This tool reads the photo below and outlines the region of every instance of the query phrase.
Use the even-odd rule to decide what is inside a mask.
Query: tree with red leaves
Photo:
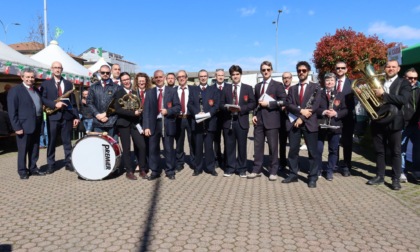
[[[353,31],[351,28],[347,29],[337,29],[335,35],[326,34],[316,45],[316,49],[314,52],[314,57],[312,60],[317,70],[320,78],[327,72],[334,72],[336,62],[341,61],[347,63],[349,78],[356,78],[361,75],[352,71],[357,62],[367,59],[373,64],[376,70],[377,70],[387,62],[387,49],[396,45],[395,41],[391,43],[386,43],[375,35],[373,36],[366,36],[362,33]]]

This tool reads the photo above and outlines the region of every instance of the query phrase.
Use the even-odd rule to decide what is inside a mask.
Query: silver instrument
[[[331,125],[331,119],[330,117],[326,117],[325,119],[325,123],[324,124],[320,124],[321,129],[337,129],[341,127],[339,126],[335,126]],[[330,97],[328,109],[331,110],[333,109],[333,107],[335,99],[335,95],[330,91]]]

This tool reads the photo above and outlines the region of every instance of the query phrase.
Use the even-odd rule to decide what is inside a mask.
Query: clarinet
[[[320,124],[320,127],[323,129],[337,129],[341,127],[339,126],[332,126],[331,123],[331,119],[330,117],[326,117],[325,122],[324,124]],[[328,102],[328,109],[331,110],[333,109],[333,107],[336,96],[330,91],[330,100]]]
[[[231,112],[231,116],[230,129],[231,131],[233,128],[233,116],[238,114],[236,113],[238,112]],[[233,99],[233,104],[237,105],[236,104],[237,98],[236,94],[234,94]]]
[[[305,109],[311,109],[315,101],[315,97],[317,93],[319,90],[319,86],[317,86],[314,92],[308,101],[307,101]]]
[[[201,91],[199,93],[199,102],[200,112],[204,112],[203,107],[203,101]],[[207,132],[206,127],[205,120],[201,123],[203,123],[204,134],[208,133]]]

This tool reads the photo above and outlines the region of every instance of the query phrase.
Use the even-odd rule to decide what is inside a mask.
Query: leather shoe
[[[394,190],[400,190],[401,188],[400,182],[399,179],[394,179],[392,182],[391,188]]]
[[[69,164],[65,166],[65,170],[72,172],[74,172],[75,171],[72,165],[70,164]]]
[[[308,183],[308,187],[311,188],[316,188],[316,181],[309,181]]]
[[[384,183],[384,178],[380,176],[375,176],[375,177],[368,181],[367,184],[370,185],[379,185]]]
[[[48,167],[45,173],[47,174],[51,174],[54,173],[54,167],[52,166],[48,166]]]
[[[209,173],[210,175],[214,176],[218,176],[218,173],[215,171],[213,171]]]
[[[288,176],[286,179],[282,180],[282,183],[287,183],[298,182],[298,178],[294,176]]]
[[[198,176],[203,172],[194,171],[192,175],[193,176]]]
[[[42,172],[38,170],[33,170],[35,171],[31,171],[30,174],[32,176],[44,176],[47,174],[44,172]]]
[[[154,174],[153,174],[147,179],[150,181],[155,180],[160,177],[160,175]]]
[[[345,168],[343,168],[342,172],[342,176],[345,177],[349,177],[351,175],[349,170],[346,166]]]
[[[149,177],[145,171],[140,171],[140,172],[139,176],[143,179],[148,179]]]
[[[21,180],[25,180],[29,179],[29,178],[28,174],[21,174],[23,175],[19,175]]]
[[[137,177],[131,172],[127,172],[126,174],[126,178],[130,180],[137,180]]]
[[[175,180],[175,175],[167,175],[167,177],[171,180]]]
[[[178,172],[182,171],[184,168],[184,166],[180,166],[176,168],[175,171]]]

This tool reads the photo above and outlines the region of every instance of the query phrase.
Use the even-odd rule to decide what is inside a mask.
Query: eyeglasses
[[[307,71],[307,69],[298,69],[297,72],[300,73],[306,73]]]
[[[177,76],[178,79],[182,78],[186,78],[187,77],[183,75],[181,76]]]
[[[101,71],[100,73],[103,75],[109,75],[110,73],[111,72],[107,72]]]
[[[272,69],[264,68],[266,69],[261,69],[262,72],[270,72],[271,70]]]
[[[345,67],[336,67],[336,70],[345,70],[347,68]]]
[[[62,69],[62,67],[51,67],[54,69]]]
[[[204,76],[198,76],[201,78],[206,78],[207,76],[208,75]]]
[[[291,79],[293,77],[282,77],[282,79]]]
[[[130,81],[130,79],[121,79],[122,82],[126,81]]]
[[[417,77],[407,77],[408,80],[417,80],[419,78]]]

